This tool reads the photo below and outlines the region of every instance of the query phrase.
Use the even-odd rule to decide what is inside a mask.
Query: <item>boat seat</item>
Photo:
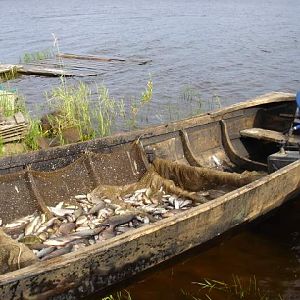
[[[288,136],[280,132],[258,128],[248,128],[250,129],[245,129],[240,131],[240,135],[243,137],[253,138],[255,139],[268,141],[278,143],[288,141],[289,143],[296,144],[300,143],[300,136],[292,136],[288,137]]]

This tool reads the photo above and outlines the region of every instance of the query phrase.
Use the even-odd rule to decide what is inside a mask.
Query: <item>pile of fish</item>
[[[48,207],[54,217],[47,219],[45,214],[38,212],[15,221],[13,223],[3,225],[0,218],[0,227],[14,239],[27,245],[36,254],[39,259],[44,260],[59,256],[108,239],[139,227],[155,222],[160,219],[168,217],[193,206],[192,201],[173,195],[166,194],[162,189],[155,192],[148,188],[137,190],[130,194],[118,198],[118,204],[106,197],[91,197],[91,194],[75,196],[76,204],[69,204],[62,202],[58,203],[55,207]]]
[[[126,195],[121,200],[129,204],[133,207],[137,208],[142,211],[148,214],[157,220],[168,217],[187,209],[191,208],[193,205],[193,201],[179,197],[175,195],[171,195],[166,193],[162,188],[158,191],[154,191],[149,188],[140,189],[130,194]]]

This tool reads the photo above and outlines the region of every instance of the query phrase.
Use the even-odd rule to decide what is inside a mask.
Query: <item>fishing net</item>
[[[89,194],[91,200],[95,201],[104,197],[112,199],[116,202],[122,197],[139,189],[150,188],[154,193],[162,189],[166,192],[171,194],[190,199],[197,202],[204,202],[203,197],[199,196],[196,192],[208,190],[213,188],[226,187],[227,190],[232,190],[247,184],[261,177],[261,174],[254,172],[245,172],[241,174],[224,172],[204,167],[193,167],[161,159],[155,159],[153,163],[141,179],[137,183],[122,186],[104,185],[100,185]]]
[[[17,242],[8,236],[0,229],[0,274],[4,274],[8,272],[14,271],[19,269],[30,265],[37,261],[37,259],[33,252],[23,244]]]

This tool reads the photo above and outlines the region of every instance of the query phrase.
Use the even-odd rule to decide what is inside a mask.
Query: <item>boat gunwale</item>
[[[292,170],[300,167],[300,160],[294,162],[275,172],[264,176],[246,185],[236,189],[204,204],[199,205],[177,215],[161,220],[156,223],[145,226],[123,234],[98,244],[91,245],[83,249],[54,258],[45,261],[41,261],[27,267],[6,274],[0,275],[0,286],[8,284],[23,279],[27,277],[36,276],[56,270],[62,269],[75,262],[88,257],[99,254],[104,251],[107,251],[122,244],[139,238],[155,232],[159,232],[160,230],[183,222],[201,215],[201,214],[230,202],[242,195],[252,191],[275,179],[280,176],[283,176]],[[259,212],[255,215],[251,216],[247,215],[242,221],[224,229],[219,235],[223,233],[229,229],[251,220],[256,217],[266,213],[274,207],[272,205],[263,209],[263,213]],[[300,179],[297,186],[298,190],[300,187]]]
[[[92,140],[59,146],[51,148],[34,151],[18,155],[5,157],[0,159],[0,171],[16,168],[33,163],[38,163],[61,158],[66,156],[79,154],[95,149],[99,150],[107,147],[111,148],[120,145],[132,142],[137,139],[145,139],[166,134],[177,131],[183,128],[185,129],[207,124],[223,118],[227,114],[236,111],[266,104],[290,101],[295,101],[295,94],[291,93],[276,92],[272,92],[252,99],[243,101],[215,111],[203,113],[196,116],[164,124],[153,126],[149,126],[145,128],[133,131],[118,133],[110,136],[98,138]]]

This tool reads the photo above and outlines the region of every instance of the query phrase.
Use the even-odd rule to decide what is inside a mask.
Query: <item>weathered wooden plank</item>
[[[18,74],[29,75],[45,76],[50,77],[57,77],[61,76],[72,77],[77,76],[75,77],[95,76],[99,74],[94,72],[93,73],[89,72],[79,72],[75,70],[69,69],[65,69],[39,64],[34,64],[12,65],[15,69]],[[0,65],[0,70],[7,70],[6,65]]]
[[[259,170],[266,171],[267,169],[267,165],[260,162],[253,161],[246,157],[241,156],[234,148],[230,139],[229,136],[226,123],[223,119],[220,121],[222,132],[222,142],[226,153],[231,161],[235,164],[244,168],[248,170]]]
[[[284,143],[288,141],[290,143],[296,143],[294,144],[300,143],[300,137],[298,136],[291,136],[276,131],[268,130],[260,128],[248,128],[250,129],[245,129],[240,131],[241,136],[244,137],[248,137],[260,140],[263,140],[278,143]]]
[[[19,125],[0,125],[0,134],[3,133],[3,134],[7,132],[13,131],[17,131],[25,129],[27,126],[27,124],[21,124]]]

